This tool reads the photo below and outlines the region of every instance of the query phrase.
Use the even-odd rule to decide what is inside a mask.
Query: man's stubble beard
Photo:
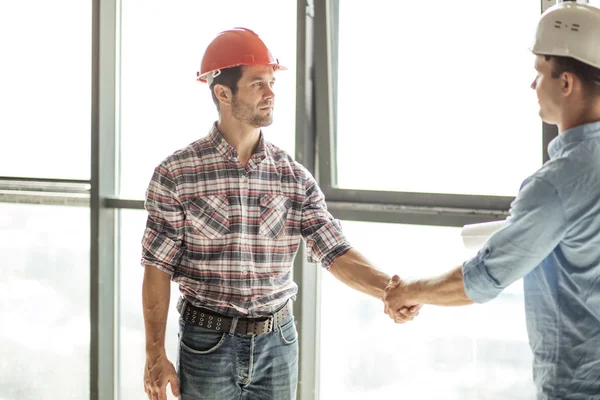
[[[265,127],[271,125],[273,122],[273,113],[262,116],[258,113],[256,108],[249,104],[239,100],[237,96],[234,96],[232,103],[232,113],[233,117],[240,121],[248,123],[248,124],[257,128]]]

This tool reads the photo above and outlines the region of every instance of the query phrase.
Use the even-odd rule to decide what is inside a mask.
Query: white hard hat
[[[542,14],[537,27],[535,40],[530,50],[537,55],[544,55],[570,57],[596,68],[600,68],[600,9],[589,5],[569,1],[560,3],[548,9]]]

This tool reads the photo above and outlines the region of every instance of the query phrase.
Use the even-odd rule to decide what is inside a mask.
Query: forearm
[[[428,304],[444,306],[460,306],[474,303],[466,294],[463,281],[462,268],[459,266],[453,270],[434,278],[424,279],[416,281],[407,285],[407,289],[412,292],[415,302],[421,304]]]
[[[384,290],[390,279],[388,275],[376,269],[364,256],[354,249],[350,249],[344,254],[336,259],[329,268],[329,271],[339,280],[348,286],[361,292],[380,299],[383,299]]]
[[[166,273],[152,266],[146,266],[145,269],[142,291],[143,312],[145,325],[146,347],[147,354],[157,354],[165,352],[165,335],[170,296],[170,276]]]

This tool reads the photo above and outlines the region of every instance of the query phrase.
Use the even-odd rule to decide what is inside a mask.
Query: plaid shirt
[[[147,223],[142,242],[143,248],[142,265],[152,265],[169,274],[187,300],[196,305],[229,315],[257,317],[272,313],[297,294],[297,285],[293,282],[291,267],[302,238],[306,240],[309,262],[319,262],[326,268],[338,257],[350,249],[339,224],[327,210],[323,195],[311,174],[282,150],[264,140],[262,132],[257,148],[245,168],[240,164],[236,150],[225,141],[215,124],[209,135],[176,152],[165,160],[156,168],[146,193],[145,207],[148,213]]]

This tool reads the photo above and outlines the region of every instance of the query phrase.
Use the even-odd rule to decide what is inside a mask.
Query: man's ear
[[[570,72],[563,72],[560,77],[561,81],[561,89],[562,93],[564,96],[568,96],[572,94],[574,89],[575,79],[575,75]]]
[[[221,104],[227,105],[231,105],[233,97],[231,90],[231,89],[226,86],[220,84],[216,84],[213,88],[214,93],[216,97]]]

